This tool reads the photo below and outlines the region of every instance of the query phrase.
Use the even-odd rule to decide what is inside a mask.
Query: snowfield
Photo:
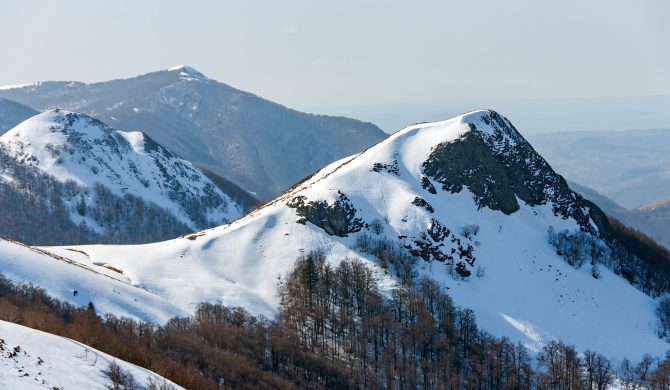
[[[431,180],[437,191],[426,189],[424,163],[440,144],[461,142],[471,131],[489,142],[494,153],[515,153],[527,144],[512,133],[502,134],[488,124],[492,114],[488,111],[477,111],[443,122],[420,124],[406,128],[360,154],[331,164],[264,207],[232,223],[173,240],[145,245],[123,246],[90,245],[47,249],[99,273],[152,292],[145,297],[172,303],[173,307],[163,306],[165,313],[193,312],[198,302],[209,301],[244,307],[255,314],[274,315],[278,308],[277,286],[281,277],[291,270],[297,258],[310,250],[322,249],[333,263],[349,258],[359,258],[374,270],[383,288],[388,291],[398,283],[394,273],[381,268],[373,256],[356,249],[356,241],[364,235],[391,240],[409,246],[428,243],[446,255],[470,246],[473,257],[472,275],[466,278],[453,275],[448,262],[418,260],[418,273],[439,280],[457,304],[474,310],[480,327],[499,337],[506,336],[536,351],[550,339],[559,338],[582,350],[593,349],[617,361],[626,357],[636,362],[645,353],[661,356],[670,346],[655,335],[655,301],[603,267],[601,279],[592,278],[589,266],[576,269],[566,263],[547,242],[549,228],[575,230],[583,228],[576,220],[556,213],[553,202],[531,205],[517,197],[518,210],[508,213],[482,206],[467,187],[452,193]],[[296,211],[295,201],[334,203],[343,195],[355,209],[355,215],[362,223],[341,236],[330,234]],[[439,243],[424,234],[437,226],[446,227],[450,233]],[[91,299],[111,302],[108,290],[92,291]],[[463,227],[476,224],[480,230],[475,234],[463,234]],[[543,191],[548,200],[558,192],[559,188],[547,187]],[[369,228],[377,220],[382,227],[378,235]],[[425,200],[434,211],[413,202],[418,198]],[[597,223],[588,219],[587,228],[597,232]],[[556,175],[552,172],[537,171],[530,175]],[[566,199],[571,202],[578,198],[570,191]],[[113,312],[119,309],[110,304],[106,309]],[[61,290],[58,296],[68,295]]]
[[[5,389],[104,389],[112,385],[106,373],[111,362],[115,362],[125,371],[131,374],[142,388],[148,388],[150,381],[158,385],[164,384],[171,385],[176,389],[183,388],[148,370],[115,358],[76,341],[0,320],[0,386]]]
[[[38,248],[33,248],[8,240],[0,239],[0,274],[16,282],[30,284],[45,289],[50,296],[84,307],[91,301],[99,314],[112,314],[164,324],[170,317],[188,314],[160,296],[129,284],[122,275],[102,266],[87,266]],[[115,277],[106,276],[105,273],[116,273]],[[65,250],[66,255],[76,253]]]
[[[118,131],[86,115],[59,110],[50,110],[27,119],[0,137],[0,144],[8,154],[22,164],[32,166],[62,182],[72,181],[78,185],[90,189],[97,183],[107,188],[120,198],[129,193],[170,211],[179,220],[194,230],[231,221],[241,216],[244,210],[210,181],[205,175],[191,164],[159,145],[139,131],[131,132]],[[204,224],[200,221],[194,220],[188,208],[188,203],[199,202],[199,207],[205,209],[205,218],[214,224]],[[84,221],[90,226],[96,227],[95,221],[87,217],[83,218],[75,213],[70,218],[77,223]],[[89,196],[82,201],[90,203],[95,201]]]

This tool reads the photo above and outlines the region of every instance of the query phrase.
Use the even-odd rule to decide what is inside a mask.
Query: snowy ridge
[[[373,269],[385,291],[398,283],[393,269],[383,269],[376,258],[362,250],[358,242],[363,239],[385,239],[396,243],[416,256],[418,273],[441,281],[457,304],[474,309],[481,327],[495,335],[521,341],[535,351],[554,337],[576,345],[581,350],[592,349],[615,359],[638,359],[645,351],[659,356],[670,346],[655,335],[654,301],[605,268],[600,279],[594,279],[588,267],[577,269],[568,264],[547,241],[549,229],[587,232],[597,238],[608,229],[598,208],[576,195],[501,115],[491,111],[476,111],[447,121],[414,125],[401,131],[360,154],[329,165],[261,209],[227,225],[169,241],[139,246],[90,246],[49,248],[53,251],[97,270],[95,262],[112,262],[132,284],[142,286],[189,312],[202,300],[246,307],[250,312],[272,315],[278,308],[277,281],[292,268],[297,257],[311,250],[323,250],[334,264],[346,258],[359,258]],[[87,253],[80,256],[71,248]]]
[[[197,80],[211,80],[205,76],[205,75],[193,68],[189,66],[185,65],[178,65],[168,69],[168,71],[173,72],[179,72],[180,78],[188,80],[188,79]]]
[[[197,169],[159,145],[140,132],[121,132],[85,115],[59,110],[52,110],[37,115],[23,122],[0,137],[0,147],[18,162],[38,169],[62,182],[70,181],[83,188],[93,188],[96,183],[107,188],[120,197],[130,194],[151,202],[171,212],[182,222],[193,229],[203,228],[233,220],[242,215],[243,208],[234,202]],[[90,194],[77,200],[89,204],[96,202]],[[76,223],[81,219],[79,215],[72,215]],[[86,223],[95,227],[94,222],[89,219]]]
[[[7,90],[20,88],[29,87],[34,85],[36,84],[25,83],[27,84],[16,84],[0,85],[0,90]]]
[[[4,389],[98,389],[109,388],[111,382],[106,372],[109,368],[110,363],[114,362],[135,378],[142,388],[149,388],[150,383],[171,385],[176,389],[183,388],[148,370],[113,357],[76,341],[0,320],[0,383]]]

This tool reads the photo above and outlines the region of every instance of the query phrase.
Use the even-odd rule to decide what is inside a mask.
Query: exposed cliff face
[[[453,142],[448,142],[438,145],[423,166],[426,175],[442,185],[442,189],[454,193],[462,192],[463,187],[467,187],[473,194],[478,205],[501,211],[507,214],[517,211],[519,207],[514,190],[511,186],[511,180],[503,166],[493,152],[488,148],[480,137],[471,132],[467,134],[462,138]]]
[[[508,120],[495,112],[491,111],[481,117],[482,124],[469,123],[470,130],[457,140],[441,143],[437,145],[423,165],[423,170],[428,177],[441,184],[443,189],[452,193],[458,193],[466,186],[473,195],[478,206],[500,211],[508,215],[520,209],[519,200],[531,206],[551,204],[555,214],[567,218],[574,218],[583,230],[606,237],[609,231],[607,220],[603,213],[593,204],[571,190],[565,180],[557,174],[520,134]],[[588,221],[592,217],[595,227]]]
[[[296,213],[302,217],[297,221],[303,224],[308,221],[321,228],[330,235],[345,237],[349,234],[360,231],[363,226],[363,221],[356,217],[356,209],[352,206],[351,202],[343,193],[338,191],[338,198],[331,205],[326,201],[309,201],[303,196],[298,196],[287,202],[288,206],[295,209]]]

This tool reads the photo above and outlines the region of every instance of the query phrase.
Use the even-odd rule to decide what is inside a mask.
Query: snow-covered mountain
[[[107,373],[111,363],[116,363],[121,369],[134,377],[137,388],[150,388],[151,384],[172,386],[175,390],[183,388],[148,370],[113,357],[76,341],[0,320],[0,386],[6,389],[99,389],[112,388],[112,383]]]
[[[151,291],[185,311],[193,311],[197,302],[208,301],[242,306],[254,313],[274,314],[278,307],[277,286],[299,257],[312,250],[322,250],[334,264],[346,258],[359,258],[373,269],[384,289],[393,289],[414,264],[416,273],[441,281],[457,304],[474,309],[481,327],[496,335],[521,341],[535,351],[550,339],[559,338],[582,349],[593,349],[613,358],[638,359],[645,352],[660,355],[670,346],[655,335],[657,302],[606,267],[605,261],[587,253],[576,253],[603,262],[599,268],[557,254],[557,248],[549,243],[552,231],[593,244],[592,251],[608,255],[611,227],[601,210],[575,193],[528,144],[507,119],[492,111],[476,111],[442,122],[417,124],[398,132],[360,154],[330,164],[263,207],[230,224],[169,241],[138,246],[88,246],[48,248],[54,252],[111,277]]]
[[[0,183],[24,193],[28,197],[39,197],[49,204],[49,212],[58,209],[58,214],[85,230],[91,230],[95,233],[89,242],[104,236],[106,242],[145,242],[150,239],[174,237],[187,232],[223,224],[241,216],[245,209],[219,188],[198,169],[140,132],[121,132],[85,115],[55,109],[39,114],[23,122],[0,137],[0,150],[3,162]],[[10,197],[1,197],[4,207],[11,208]],[[39,218],[40,210],[33,210],[35,219]],[[32,181],[26,172],[35,174]]]
[[[61,108],[88,114],[121,130],[141,130],[162,145],[195,164],[205,167],[266,199],[271,199],[304,176],[335,160],[360,151],[384,138],[386,134],[374,125],[347,118],[307,114],[290,109],[206,77],[195,69],[185,66],[176,67],[128,79],[88,84],[76,82],[44,82],[0,90],[0,96],[15,100],[39,110]]]
[[[0,98],[0,134],[1,134],[15,126],[26,119],[38,113],[29,107],[19,103],[6,99]]]

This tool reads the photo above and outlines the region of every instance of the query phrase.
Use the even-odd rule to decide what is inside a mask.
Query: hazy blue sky
[[[0,84],[25,83],[40,80],[68,80],[97,81],[131,76],[184,63],[194,67],[210,77],[292,107],[336,111],[338,107],[366,106],[413,107],[451,100],[660,95],[670,95],[670,1],[619,0],[559,1],[345,1],[201,1],[50,1],[0,0]]]

